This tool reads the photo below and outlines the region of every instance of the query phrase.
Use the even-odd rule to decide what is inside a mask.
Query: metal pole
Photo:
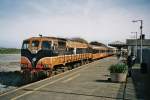
[[[137,31],[136,34],[136,58],[137,56],[137,52],[138,48],[137,45],[138,45],[137,42],[138,44],[137,37]]]
[[[141,22],[140,31],[141,29],[141,48],[140,49],[141,53],[141,57],[140,61],[141,65],[143,61],[143,57],[142,54],[143,56],[142,48],[143,50],[142,44],[143,40],[142,42],[142,34],[143,22],[142,20],[138,20]]]

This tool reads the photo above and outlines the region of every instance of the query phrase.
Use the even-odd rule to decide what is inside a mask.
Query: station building
[[[140,52],[141,48],[140,50],[141,46],[141,39],[140,38],[138,39],[128,39],[127,38],[126,43],[128,50],[128,54],[130,55],[131,54],[135,56],[136,56],[136,63],[140,63],[141,51]],[[148,39],[142,38],[142,60],[143,58],[142,62],[146,63],[148,66],[149,71],[150,69],[150,39]]]

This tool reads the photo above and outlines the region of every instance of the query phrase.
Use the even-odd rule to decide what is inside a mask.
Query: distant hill
[[[20,49],[12,48],[0,48],[0,54],[19,54],[21,52]]]

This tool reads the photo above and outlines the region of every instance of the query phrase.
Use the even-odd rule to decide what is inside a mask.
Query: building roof
[[[126,42],[127,45],[130,46],[135,46],[137,44],[139,47],[141,44],[141,40],[139,39],[135,40],[137,39],[127,39]],[[142,45],[145,46],[150,46],[150,39],[146,39],[142,40]]]
[[[110,43],[107,45],[114,47],[122,47],[126,46],[126,43],[120,41],[117,41]]]

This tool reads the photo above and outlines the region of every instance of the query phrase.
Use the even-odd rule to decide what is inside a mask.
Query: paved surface
[[[124,83],[113,83],[109,81],[108,82],[109,74],[108,67],[112,64],[116,63],[117,61],[117,59],[113,57],[109,57],[109,58],[102,59],[86,65],[84,65],[75,69],[71,71],[66,72],[44,80],[34,83],[24,86],[16,90],[12,91],[9,92],[2,95],[0,95],[0,100],[47,100],[104,100],[123,99],[124,85]]]

